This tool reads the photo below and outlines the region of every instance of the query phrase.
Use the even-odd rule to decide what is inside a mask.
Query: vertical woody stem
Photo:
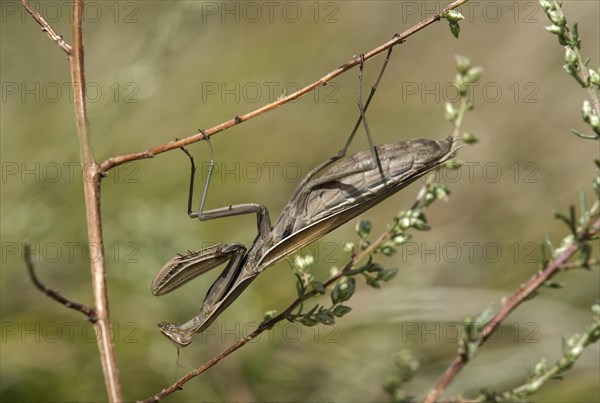
[[[73,43],[70,64],[74,95],[74,104],[76,116],[76,123],[80,147],[80,160],[82,171],[89,244],[100,253],[91,260],[92,283],[96,318],[95,327],[108,397],[111,402],[123,401],[114,351],[110,323],[108,306],[100,209],[100,185],[101,177],[99,168],[94,159],[87,118],[85,86],[83,39],[83,0],[75,0],[73,4],[73,22],[72,27]]]

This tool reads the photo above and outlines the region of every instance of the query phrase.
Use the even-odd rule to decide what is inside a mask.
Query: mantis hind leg
[[[362,79],[364,59],[364,55],[361,55],[361,61],[359,69],[358,92],[358,102],[360,114],[343,148],[339,152],[336,159],[341,158],[346,155],[348,149],[360,126],[364,121],[370,147],[373,154],[373,163],[377,163],[379,165],[378,160],[376,157],[376,150],[374,149],[372,139],[366,121],[365,114],[372,100],[377,89],[388,64],[393,48],[389,48],[387,53],[383,65],[374,84],[371,89],[363,108],[362,99]]]

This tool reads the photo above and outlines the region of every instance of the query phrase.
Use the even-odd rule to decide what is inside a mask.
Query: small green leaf
[[[571,132],[579,137],[586,139],[595,140],[597,140],[599,137],[600,139],[600,135],[588,135],[580,132],[575,129],[571,129]]]
[[[314,280],[310,282],[311,287],[321,294],[325,294],[326,290],[323,284],[323,283],[320,282],[316,280]]]
[[[489,305],[486,309],[481,312],[475,319],[475,324],[479,330],[483,329],[495,315],[495,310],[492,305]]]
[[[463,319],[463,333],[462,337],[466,340],[464,341],[469,341],[476,340],[478,336],[477,328],[475,320],[472,316],[468,316]]]
[[[360,238],[364,239],[368,236],[371,230],[372,226],[371,222],[368,220],[361,220],[357,223],[356,227],[356,231]]]
[[[299,297],[303,296],[305,292],[305,287],[303,281],[301,277],[298,273],[294,273],[295,278],[296,280],[295,282],[297,294]]]
[[[581,267],[585,269],[590,269],[589,262],[592,252],[592,248],[590,244],[586,242],[583,242],[580,247],[579,254],[580,255],[578,260]]]
[[[414,228],[420,231],[426,231],[431,229],[431,228],[425,221],[419,220],[415,220],[412,226]]]
[[[380,289],[381,287],[378,281],[374,278],[365,274],[366,284],[373,288]]]
[[[307,316],[300,317],[297,321],[306,326],[310,327],[314,326],[318,324],[318,321],[312,318]]]
[[[335,323],[335,319],[332,313],[326,310],[321,310],[323,311],[318,312],[316,316],[315,317],[317,321],[323,324],[327,325],[331,325]]]
[[[379,264],[374,262],[370,264],[369,264],[366,270],[367,272],[372,273],[377,273],[382,271],[385,269]]]
[[[458,39],[459,37],[460,31],[460,27],[458,23],[457,22],[449,21],[449,27],[454,37]]]
[[[350,270],[344,272],[344,275],[348,277],[350,277],[363,272],[368,271],[371,266],[371,262],[369,262],[357,268]],[[372,258],[368,259],[371,260],[371,259]]]
[[[467,349],[467,355],[469,360],[472,360],[475,356],[478,350],[478,346],[479,347],[477,342],[467,343],[468,348]]]
[[[314,313],[319,307],[319,305],[317,304],[306,313],[307,316],[312,316]]]
[[[337,317],[341,317],[345,315],[351,311],[352,309],[351,307],[344,305],[336,305],[333,309],[333,314]]]
[[[346,281],[339,281],[334,288],[331,294],[331,298],[334,305],[348,300],[353,294],[355,290],[355,286],[356,282],[355,278],[351,277],[346,279]]]
[[[400,269],[396,268],[390,268],[392,269],[387,269],[383,271],[378,273],[377,280],[386,282],[392,279],[396,276]]]
[[[462,138],[466,145],[467,144],[473,144],[479,141],[479,139],[473,134],[469,132],[467,132],[463,134]]]
[[[295,316],[300,316],[302,313],[304,307],[303,303],[300,303],[299,306],[298,306],[295,314],[291,314],[291,315],[286,318],[289,320],[290,320],[290,316],[292,317]]]
[[[579,49],[580,49],[581,45],[581,41],[579,37],[578,30],[578,24],[576,23],[573,24],[572,35],[572,39],[571,44],[574,48]]]

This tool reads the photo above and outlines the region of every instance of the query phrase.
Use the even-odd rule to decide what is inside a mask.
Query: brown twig
[[[68,308],[73,309],[86,315],[90,322],[95,323],[96,319],[95,310],[90,306],[72,301],[61,295],[57,290],[50,288],[41,282],[37,276],[33,260],[31,254],[31,249],[29,244],[24,244],[24,257],[27,269],[32,283],[43,293],[52,299]]]
[[[99,255],[91,261],[92,286],[96,316],[97,320],[94,327],[96,332],[107,393],[110,401],[115,402],[123,400],[114,350],[109,316],[105,269],[100,203],[100,189],[101,173],[95,161],[92,148],[87,117],[84,63],[83,28],[83,18],[84,7],[83,0],[75,0],[73,4],[73,22],[72,27],[73,47],[70,59],[71,75],[73,86],[76,123],[80,148],[80,161],[82,168],[88,235],[88,239],[91,244],[99,246]]]
[[[243,115],[239,115],[218,125],[193,135],[139,152],[110,158],[100,165],[101,172],[105,172],[119,165],[139,159],[151,158],[158,154],[162,153],[203,140],[205,135],[209,137],[217,133],[263,114],[298,98],[326,84],[336,77],[361,63],[361,58],[355,56],[344,64],[307,86],[291,94]],[[440,11],[418,23],[401,34],[394,36],[391,40],[364,54],[364,62],[402,42],[406,39],[434,22],[439,21],[445,13],[460,6],[470,0],[456,0],[446,6]]]
[[[479,337],[478,346],[483,345],[509,315],[535,291],[546,283],[549,279],[562,270],[568,265],[567,261],[580,250],[580,244],[576,242],[565,248],[559,256],[547,264],[543,271],[535,275],[507,300],[488,324],[486,324]],[[459,373],[469,360],[467,354],[458,354],[437,383],[424,400],[427,403],[432,403],[438,400],[438,399],[453,379]],[[596,220],[592,225],[591,220],[579,231],[579,239],[584,240],[588,240],[594,238],[600,230],[600,220]]]
[[[42,28],[42,31],[46,32],[47,36],[54,42],[69,56],[72,54],[72,49],[70,45],[64,41],[63,37],[55,32],[46,20],[29,4],[27,0],[21,0],[21,4],[25,9],[35,20]]]
[[[86,307],[79,309],[93,319],[94,327],[96,332],[107,392],[110,402],[123,401],[113,345],[108,306],[100,209],[100,189],[101,171],[95,161],[92,150],[87,117],[84,65],[83,20],[84,7],[83,0],[74,0],[73,5],[73,16],[72,27],[73,47],[69,46],[51,27],[40,14],[32,8],[26,0],[21,0],[21,4],[49,36],[69,57],[71,76],[73,87],[76,122],[80,148],[80,163],[82,168],[88,235],[89,243],[100,246],[100,253],[91,263],[92,281],[94,301],[94,308]],[[70,302],[40,283],[35,276],[32,263],[28,261],[28,268],[34,284],[45,293],[59,302],[69,306],[65,301]]]

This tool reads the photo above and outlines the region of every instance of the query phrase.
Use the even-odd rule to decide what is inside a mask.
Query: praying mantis
[[[162,322],[158,326],[161,332],[179,348],[190,344],[194,334],[202,332],[228,307],[235,301],[254,279],[267,268],[332,231],[400,190],[441,164],[453,158],[455,140],[451,137],[441,140],[417,139],[373,146],[366,118],[364,114],[380,81],[391,53],[391,48],[364,107],[361,102],[363,61],[362,55],[359,72],[359,97],[358,106],[360,115],[344,148],[336,155],[317,166],[299,183],[276,222],[272,226],[269,213],[266,206],[252,203],[235,205],[204,211],[204,205],[214,162],[213,148],[206,135],[211,155],[211,164],[198,211],[192,211],[193,188],[195,168],[194,160],[187,150],[183,149],[191,161],[190,190],[188,200],[188,216],[202,220],[246,214],[256,214],[258,234],[249,249],[239,243],[222,243],[175,257],[168,261],[157,274],[152,284],[152,293],[157,296],[171,292],[196,277],[226,263],[226,267],[209,289],[198,314],[187,322],[180,325]],[[346,151],[362,121],[370,144],[370,149],[345,157]]]

